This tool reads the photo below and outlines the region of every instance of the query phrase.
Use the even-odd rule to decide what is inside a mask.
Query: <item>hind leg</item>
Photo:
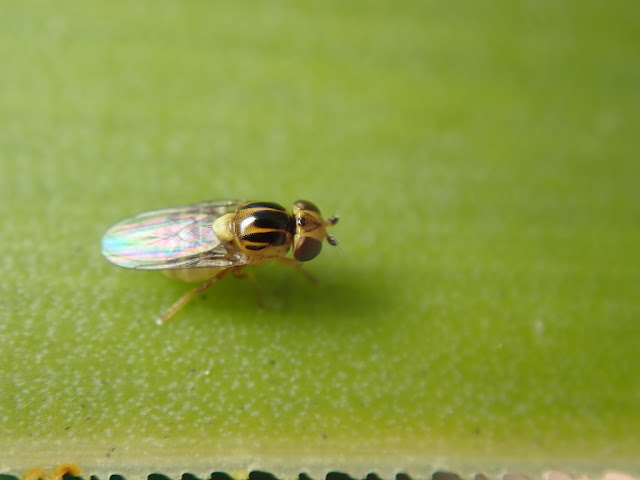
[[[216,283],[233,271],[236,269],[228,268],[221,271],[215,276],[186,293],[181,297],[160,317],[155,320],[158,325],[162,325],[172,317],[195,296],[205,291],[214,284]]]

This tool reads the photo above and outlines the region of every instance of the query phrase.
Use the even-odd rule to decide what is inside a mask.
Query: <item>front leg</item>
[[[293,267],[313,284],[317,284],[318,283],[315,277],[302,268],[302,262],[299,261],[293,258],[279,257],[274,260],[283,265]]]

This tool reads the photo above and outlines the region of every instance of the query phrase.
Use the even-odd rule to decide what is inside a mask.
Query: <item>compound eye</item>
[[[295,259],[299,261],[304,262],[311,260],[317,256],[320,252],[322,248],[322,242],[312,237],[303,236],[298,238],[295,242],[293,254]]]
[[[321,213],[320,212],[317,206],[313,203],[309,201],[305,200],[299,200],[294,203],[295,207],[301,210],[307,210],[312,211],[317,213]]]

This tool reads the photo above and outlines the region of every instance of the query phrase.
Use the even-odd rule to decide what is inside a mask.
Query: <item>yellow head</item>
[[[304,200],[299,200],[294,203],[293,210],[293,216],[295,220],[295,231],[293,243],[293,254],[295,259],[303,262],[308,261],[316,257],[321,252],[323,241],[326,239],[330,245],[336,246],[338,243],[336,239],[326,231],[326,227],[335,225],[338,221],[338,218],[334,216],[325,221],[316,205],[311,202]]]

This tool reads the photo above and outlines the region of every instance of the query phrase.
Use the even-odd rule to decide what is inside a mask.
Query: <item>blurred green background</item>
[[[2,3],[0,18],[0,270],[0,446],[7,456],[0,464],[5,473],[74,461],[87,475],[203,472],[260,468],[287,475],[340,468],[355,475],[406,471],[420,479],[435,467],[454,470],[563,468],[575,472],[617,467],[640,473],[640,267],[639,4],[627,1],[535,2],[327,1],[323,2],[129,1],[97,2],[28,0]],[[342,221],[331,230],[341,243],[305,267],[320,280],[316,287],[289,269],[271,265],[254,270],[266,298],[266,310],[259,310],[250,284],[229,278],[183,309],[169,324],[158,328],[152,319],[191,287],[156,274],[118,269],[100,257],[100,237],[109,224],[139,211],[217,198],[246,198],[289,203],[305,197]]]

